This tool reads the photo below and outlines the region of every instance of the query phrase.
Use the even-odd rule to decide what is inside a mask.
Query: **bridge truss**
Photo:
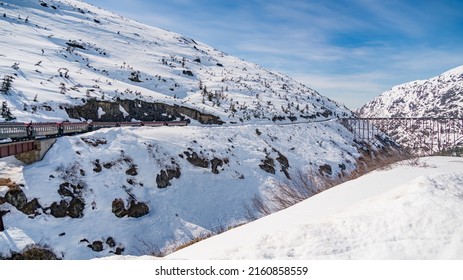
[[[383,133],[389,136],[403,147],[407,149],[412,153],[420,155],[429,155],[447,152],[456,152],[460,149],[463,149],[463,118],[343,118],[340,122],[344,125],[352,132],[357,140],[369,142],[377,138],[378,134]]]

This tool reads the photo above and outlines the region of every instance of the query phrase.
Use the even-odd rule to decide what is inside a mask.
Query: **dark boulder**
[[[110,247],[112,248],[116,246],[116,243],[113,237],[108,237],[106,240],[106,244]]]
[[[37,214],[37,210],[43,207],[40,205],[37,198],[34,198],[23,206],[20,210],[21,211],[25,214],[28,215],[33,215]]]
[[[213,158],[210,162],[211,162],[212,173],[217,174],[219,174],[218,167],[223,165],[223,160],[217,158]]]
[[[91,242],[93,243],[87,246],[93,250],[93,251],[98,252],[104,251],[103,250],[103,242],[101,241],[93,241],[95,242]]]
[[[85,208],[85,204],[80,198],[76,197],[74,197],[69,204],[67,211],[67,215],[72,218],[81,218],[84,216],[83,212]]]
[[[126,173],[127,175],[136,176],[138,174],[137,167],[136,165],[131,165],[129,169],[127,171],[126,169]]]
[[[260,161],[262,162],[259,166],[261,169],[268,173],[275,174],[274,160],[271,158],[267,156],[264,160]]]
[[[330,165],[328,164],[326,164],[319,167],[319,173],[322,175],[332,175],[332,169]]]
[[[56,218],[63,218],[67,216],[67,210],[69,205],[68,204],[65,200],[61,200],[59,203],[55,202],[52,203],[50,207],[50,214]]]
[[[116,198],[112,203],[112,212],[114,213],[116,217],[121,218],[127,215],[127,210],[125,209],[125,205],[124,201],[120,198]]]
[[[20,209],[25,206],[27,202],[27,198],[24,193],[21,189],[17,188],[18,189],[12,189],[8,191],[5,195],[5,198],[6,202],[7,202],[18,209]]]
[[[149,213],[149,208],[145,203],[141,202],[132,201],[130,205],[129,209],[127,209],[127,215],[130,217],[138,218],[143,216]]]
[[[187,156],[187,161],[191,163],[193,165],[198,167],[207,168],[209,167],[209,162],[207,159],[199,157],[197,153],[196,152],[190,153],[186,151],[186,152],[183,153]]]
[[[172,180],[174,178],[179,178],[181,175],[180,169],[178,167],[174,169],[161,170],[160,175],[159,173],[156,177],[156,181],[158,188],[164,188],[171,185],[170,180]]]

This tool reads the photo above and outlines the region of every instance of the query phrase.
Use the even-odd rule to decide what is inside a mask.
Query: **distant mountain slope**
[[[71,115],[66,108],[86,104],[90,100],[101,102],[118,102],[122,100],[139,100],[193,108],[199,112],[215,115],[224,121],[245,122],[253,120],[264,121],[329,118],[337,115],[350,114],[349,110],[322,96],[312,89],[284,75],[264,69],[255,64],[244,61],[189,38],[172,32],[148,26],[75,0],[47,0],[41,1],[12,0],[0,2],[0,80],[10,79],[10,85],[0,96],[0,101],[6,101],[13,116],[22,121],[51,121],[67,119],[120,120],[130,121],[134,115],[143,118],[140,114],[132,114],[127,105],[123,105],[121,111],[96,113],[98,106],[104,107],[104,103],[84,109]],[[166,110],[154,116],[158,119],[168,118],[170,113]],[[145,118],[153,119],[151,115]]]
[[[359,116],[366,117],[444,117],[463,118],[463,66],[460,66],[435,77],[425,80],[415,81],[395,86],[363,106],[356,111]]]
[[[425,80],[415,81],[396,86],[377,97],[356,111],[357,115],[361,117],[412,118],[463,118],[463,65],[435,77]],[[414,153],[422,155],[430,155],[435,153],[460,154],[463,146],[463,122],[459,120],[447,120],[443,121],[419,120],[402,121],[398,120],[393,122],[385,123],[380,128],[397,142]]]

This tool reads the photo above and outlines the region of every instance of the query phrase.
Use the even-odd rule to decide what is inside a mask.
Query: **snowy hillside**
[[[414,153],[421,155],[430,155],[435,153],[460,154],[459,148],[463,147],[462,137],[463,133],[463,98],[463,65],[428,80],[416,81],[396,86],[385,92],[356,111],[360,117],[383,118],[454,118],[455,120],[440,121],[424,120],[404,120],[379,124],[382,130],[400,144]]]
[[[435,157],[423,159],[418,166],[399,165],[389,170],[377,171],[335,187],[292,207],[196,244],[168,256],[169,259],[463,259],[463,219],[461,215],[463,211],[463,160],[453,158]]]
[[[243,122],[254,120],[267,122],[280,120],[313,119],[327,118],[350,113],[347,109],[320,95],[313,90],[281,74],[263,69],[257,65],[241,60],[187,37],[161,29],[147,26],[76,0],[11,0],[0,2],[0,76],[3,86],[0,101],[6,101],[12,115],[19,121],[45,121],[90,119],[97,120],[131,121],[136,115],[139,119],[148,120],[179,117],[166,109],[154,115],[136,114],[126,102],[117,111],[107,112],[105,102],[120,102],[120,100],[138,100],[133,107],[142,107],[141,101],[181,106],[219,117],[222,121]],[[69,107],[89,105],[71,113]],[[178,115],[187,115],[190,119],[197,116],[180,111]]]
[[[460,66],[435,77],[425,80],[415,81],[396,86],[382,94],[357,110],[357,114],[362,117],[427,117],[431,118],[442,117],[463,118],[463,66]]]
[[[6,227],[21,233],[21,239],[50,246],[59,256],[68,259],[84,259],[113,255],[119,247],[119,253],[137,255],[153,253],[158,249],[166,250],[169,246],[189,241],[197,236],[216,232],[247,221],[247,209],[245,205],[256,195],[260,196],[273,189],[276,182],[284,180],[299,170],[311,170],[317,174],[335,178],[354,169],[357,160],[361,155],[358,147],[353,146],[353,135],[341,125],[334,122],[292,125],[254,125],[223,127],[193,127],[127,128],[105,129],[83,135],[60,138],[42,161],[26,166],[11,158],[0,161],[0,178],[7,178],[12,181],[3,180],[0,196],[4,203],[3,208],[12,211],[3,217]],[[5,238],[1,254],[8,255],[8,250],[16,247]],[[109,237],[116,242],[105,243]]]

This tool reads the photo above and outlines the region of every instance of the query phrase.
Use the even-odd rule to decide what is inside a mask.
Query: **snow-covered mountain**
[[[387,123],[378,123],[381,129],[398,143],[413,153],[424,155],[430,155],[436,153],[447,153],[458,154],[460,149],[463,145],[462,139],[463,133],[463,123],[455,118],[463,118],[463,65],[435,77],[425,80],[415,81],[396,86],[377,97],[356,111],[357,115],[361,117],[380,118],[428,118],[428,120],[398,120]],[[443,120],[439,121],[429,120],[435,118],[449,118],[454,120]]]
[[[391,89],[383,93],[357,110],[357,114],[362,117],[425,117],[434,118],[438,117],[463,118],[463,66],[459,66],[440,75],[426,80],[415,81],[395,86]]]
[[[0,235],[0,257],[20,251],[30,244],[48,246],[61,259],[86,259],[117,254],[143,255],[165,250],[203,235],[211,234],[248,221],[249,215],[260,217],[254,208],[248,207],[254,198],[272,194],[278,183],[301,175],[336,180],[356,169],[358,160],[383,144],[379,141],[370,147],[355,140],[352,133],[335,120],[335,116],[350,115],[350,111],[291,78],[228,55],[187,37],[139,23],[75,0],[12,0],[0,2],[0,77],[3,81],[0,101],[4,101],[15,121],[99,121],[163,120],[188,119],[192,121],[188,127],[152,127],[103,129],[82,135],[59,138],[41,162],[25,165],[12,158],[0,160],[0,210],[10,211],[3,216],[7,233]]]
[[[249,120],[260,120],[267,121],[324,118],[332,117],[341,114],[349,114],[349,111],[304,85],[282,74],[263,69],[257,65],[229,55],[185,36],[157,28],[147,26],[76,0],[48,1],[13,0],[0,2],[0,79],[9,81],[9,85],[0,96],[1,101],[6,101],[12,115],[21,121],[45,121],[90,119],[95,120],[119,120],[146,119],[176,117],[181,114],[198,119],[197,114],[158,108],[159,114],[140,115],[127,103],[114,112],[105,112],[105,102],[117,102],[121,100],[140,100],[134,103],[140,107],[141,101],[187,107],[202,113],[212,114],[224,121],[243,122]],[[69,107],[86,104],[86,108],[70,112]]]

